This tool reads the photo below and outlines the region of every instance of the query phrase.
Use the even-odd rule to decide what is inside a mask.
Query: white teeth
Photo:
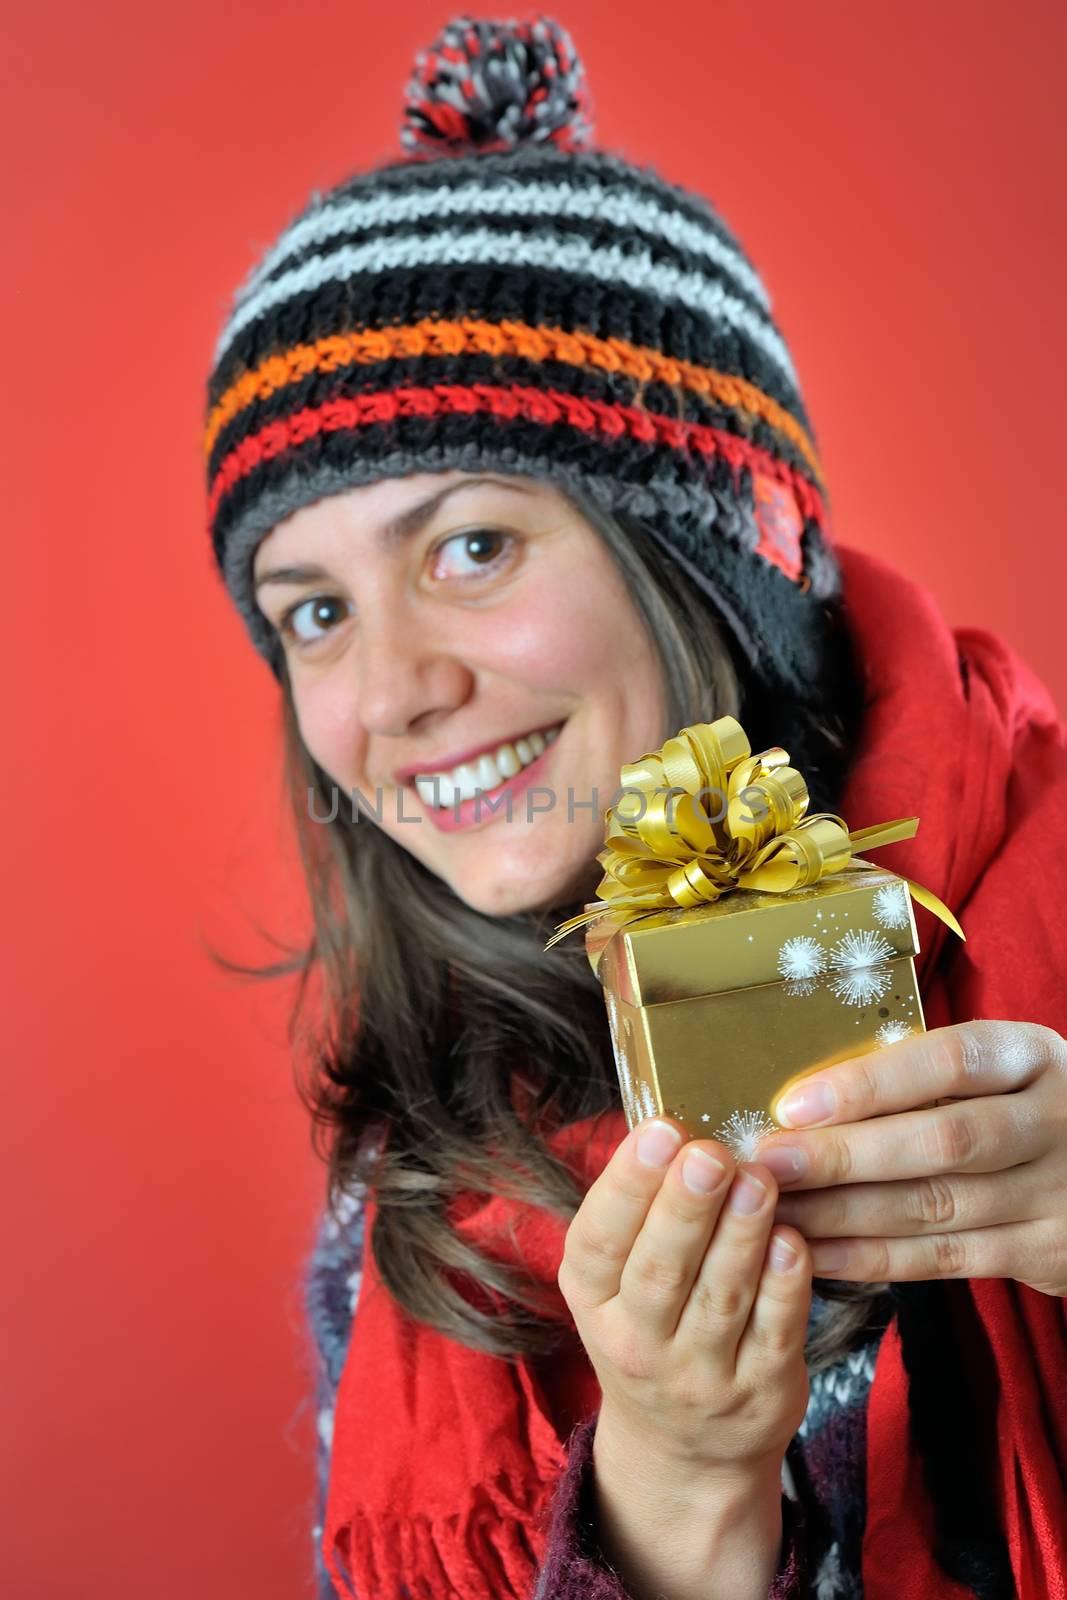
[[[424,803],[430,806],[444,807],[451,806],[460,794],[459,787],[453,783],[452,777],[445,773],[432,776],[419,776],[414,780],[416,789]]]
[[[492,756],[485,754],[477,761],[477,785],[487,792],[498,786],[501,781],[502,775],[497,763]]]
[[[478,790],[488,794],[539,756],[558,735],[559,726],[543,735],[539,732],[500,746],[492,753],[486,753],[471,763],[462,764],[450,773],[420,774],[414,780],[416,789],[425,804],[445,808],[453,806],[455,802],[473,799]]]
[[[469,764],[465,764],[456,768],[452,775],[458,795],[461,800],[473,799],[479,780],[477,768]]]

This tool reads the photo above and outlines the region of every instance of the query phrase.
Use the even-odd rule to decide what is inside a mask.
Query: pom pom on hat
[[[432,46],[418,54],[406,91],[400,143],[413,158],[487,150],[507,150],[522,144],[552,144],[564,150],[579,151],[592,146],[592,104],[584,69],[567,31],[556,20],[540,15],[526,21],[476,19],[462,14],[446,24]]]

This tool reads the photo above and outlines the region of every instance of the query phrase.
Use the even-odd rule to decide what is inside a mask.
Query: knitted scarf
[[[1067,905],[1067,740],[1047,691],[1008,645],[982,629],[950,629],[927,590],[868,553],[840,545],[848,623],[865,679],[867,709],[839,809],[852,829],[910,813],[921,816],[916,838],[880,850],[878,863],[929,886],[958,914],[968,935],[965,945],[916,905],[921,951],[916,960],[928,1028],[977,1017],[1039,1021],[1067,1034],[1067,988],[1049,956],[1062,943],[1061,909]],[[566,1434],[530,1361],[507,1362],[475,1352],[402,1314],[382,1285],[369,1248],[346,1364],[338,1390],[323,1550],[337,1590],[367,1600],[453,1595],[465,1600],[529,1600],[546,1548],[549,1504],[566,1460]],[[974,1279],[957,1285],[990,1366],[980,1399],[995,1443],[994,1490],[1020,1600],[1067,1600],[1067,1303],[1008,1280]],[[944,1574],[932,1555],[933,1509],[909,1420],[908,1385],[896,1317],[881,1340],[869,1401],[863,1578],[866,1600],[966,1600],[972,1591]],[[455,1213],[455,1227],[489,1254],[523,1263],[557,1299],[569,1339],[556,1360],[569,1364],[570,1392],[590,1415],[600,1403],[600,1389],[555,1283],[566,1225],[532,1206],[471,1195]],[[549,1141],[587,1188],[627,1131],[621,1109],[556,1133]],[[368,1195],[367,1240],[376,1208]]]

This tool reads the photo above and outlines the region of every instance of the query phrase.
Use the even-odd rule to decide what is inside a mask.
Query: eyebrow
[[[412,536],[429,522],[441,504],[451,495],[483,485],[488,485],[529,495],[535,492],[532,488],[515,480],[510,481],[493,477],[482,476],[449,485],[407,509],[385,523],[379,533],[379,547],[387,549]],[[329,572],[318,564],[274,568],[259,575],[255,582],[255,591],[267,584],[299,583],[330,578]]]

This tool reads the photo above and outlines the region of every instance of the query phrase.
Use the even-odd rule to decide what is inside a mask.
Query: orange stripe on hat
[[[808,433],[778,402],[747,380],[686,361],[672,358],[651,347],[638,346],[617,337],[600,338],[586,331],[572,331],[508,320],[496,323],[466,318],[452,320],[425,318],[413,324],[333,335],[271,355],[232,383],[210,412],[204,438],[204,455],[208,457],[221,430],[244,409],[314,374],[335,371],[346,366],[428,355],[454,356],[460,354],[515,355],[534,362],[551,361],[621,373],[640,384],[657,381],[702,395],[750,417],[760,418],[793,443],[807,461],[820,488],[824,481],[819,459]]]

